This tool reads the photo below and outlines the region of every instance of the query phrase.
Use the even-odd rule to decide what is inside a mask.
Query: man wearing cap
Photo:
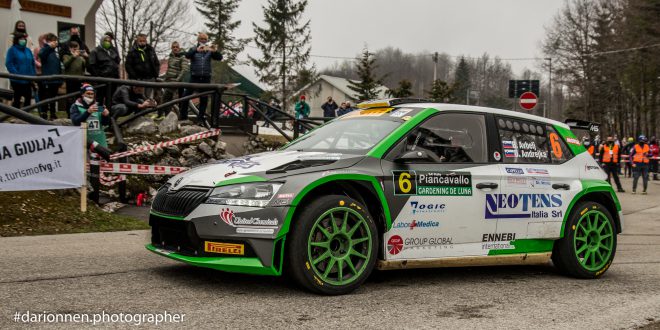
[[[650,148],[648,144],[647,145],[648,140],[645,135],[640,135],[638,138],[638,143],[634,145],[631,151],[629,159],[631,160],[633,169],[633,189],[632,194],[636,194],[636,190],[639,177],[642,176],[643,184],[643,190],[642,194],[647,194],[647,189],[649,177],[648,173],[649,169],[649,158]]]
[[[633,137],[629,137],[626,141],[626,143],[624,147],[623,148],[623,153],[624,155],[628,155],[631,153],[632,149],[635,145]],[[625,163],[625,167],[624,176],[627,177],[632,177],[632,163],[630,159],[627,159]]]
[[[301,95],[299,100],[295,105],[294,110],[295,108],[295,113],[296,119],[304,119],[309,117],[310,112],[310,108],[308,104],[306,103],[306,99],[305,95]],[[305,127],[303,125],[299,125],[299,132],[303,135],[306,131]]]
[[[81,97],[77,99],[70,109],[70,116],[73,124],[79,127],[82,122],[87,122],[88,126],[87,133],[87,137],[90,142],[95,141],[100,145],[107,148],[107,142],[105,133],[103,127],[110,125],[110,113],[101,103],[97,104],[95,97],[96,96],[94,86],[87,84],[83,84],[81,88]]]
[[[622,187],[619,178],[619,166],[621,157],[621,148],[615,142],[613,136],[608,136],[600,151],[600,161],[603,165],[604,170],[607,174],[607,180],[611,185],[610,178],[612,176],[617,187],[617,192],[625,192]]]

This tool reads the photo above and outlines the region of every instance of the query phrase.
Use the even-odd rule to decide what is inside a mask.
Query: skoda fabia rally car
[[[360,286],[375,268],[382,270],[409,268],[547,263],[550,259],[561,272],[578,278],[598,278],[609,268],[615,255],[618,234],[622,231],[623,219],[619,201],[600,168],[565,124],[540,117],[498,109],[394,99],[361,104],[361,109],[338,118],[293,141],[280,150],[219,161],[174,176],[158,192],[153,202],[150,217],[152,236],[148,249],[158,254],[193,265],[231,272],[280,276],[284,271],[303,287],[321,294],[341,294],[350,292]]]

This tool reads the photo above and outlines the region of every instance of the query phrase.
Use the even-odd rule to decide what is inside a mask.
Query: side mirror
[[[394,160],[394,162],[399,163],[404,163],[413,161],[418,160],[429,160],[430,158],[427,152],[425,151],[408,151],[403,154]]]

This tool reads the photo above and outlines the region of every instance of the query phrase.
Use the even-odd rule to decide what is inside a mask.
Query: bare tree
[[[182,38],[190,28],[190,21],[188,12],[189,8],[186,0],[105,0],[97,14],[97,20],[99,24],[98,37],[107,32],[112,32],[123,62],[126,54],[132,45],[137,34],[144,33],[150,36],[149,41],[161,57],[168,52],[170,42]]]

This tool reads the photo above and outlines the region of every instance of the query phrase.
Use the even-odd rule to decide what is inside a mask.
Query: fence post
[[[298,138],[299,136],[299,122],[297,118],[296,117],[293,121],[293,136],[294,140]]]
[[[220,93],[218,89],[215,89],[213,96],[213,100],[211,112],[211,117],[210,124],[212,128],[216,128],[220,126],[219,119],[220,115],[221,97],[222,93]]]
[[[118,191],[120,202],[126,204],[128,201],[126,194],[127,193],[126,188],[126,181],[124,180],[125,181],[120,181],[118,184]],[[123,143],[119,145],[119,152],[123,152],[128,150],[127,145]],[[127,161],[127,157],[123,157],[116,160],[116,161],[120,163],[126,163]]]

